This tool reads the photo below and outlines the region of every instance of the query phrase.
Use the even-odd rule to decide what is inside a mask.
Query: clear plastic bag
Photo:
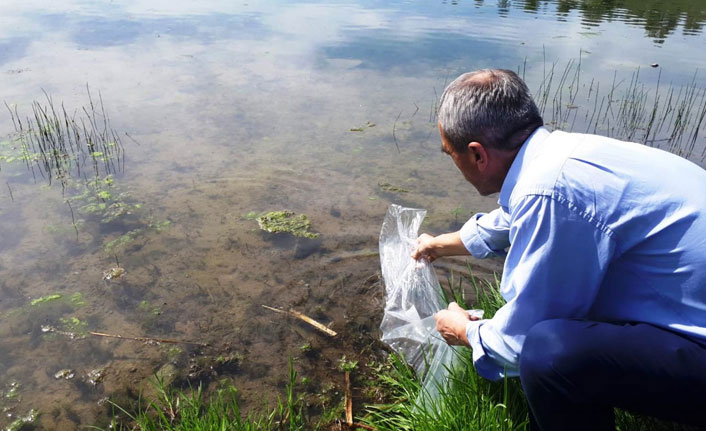
[[[381,266],[386,292],[386,301],[384,315],[381,324],[382,340],[403,357],[415,370],[419,376],[423,376],[422,384],[423,389],[418,400],[418,406],[428,399],[434,401],[438,398],[439,387],[445,383],[448,369],[452,369],[459,355],[440,336],[436,329],[434,314],[446,306],[437,277],[431,264],[424,260],[416,261],[410,257],[416,247],[419,228],[426,214],[426,210],[406,208],[394,204],[389,207],[382,225],[379,243]],[[481,317],[482,310],[472,310],[475,316]]]

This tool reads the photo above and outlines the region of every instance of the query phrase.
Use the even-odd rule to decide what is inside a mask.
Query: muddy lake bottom
[[[14,184],[17,200],[27,199],[26,211],[47,212],[47,216],[17,224],[15,252],[1,261],[0,362],[5,370],[2,377],[3,403],[8,423],[34,409],[39,413],[38,425],[41,429],[68,430],[85,425],[107,426],[114,413],[109,400],[123,406],[134,406],[138,397],[154,390],[148,381],[156,375],[184,391],[202,384],[207,393],[230,382],[238,389],[242,412],[276,406],[278,398],[284,396],[290,357],[303,384],[312,416],[339,405],[343,395],[342,359],[358,362],[352,385],[356,410],[382,396],[367,390],[364,383],[387,354],[378,330],[384,304],[376,237],[387,202],[397,197],[375,184],[352,184],[348,193],[323,198],[311,180],[270,180],[285,177],[281,171],[247,179],[236,176],[199,181],[179,180],[175,174],[169,198],[152,207],[155,218],[171,221],[162,232],[148,231],[107,254],[104,237],[113,238],[130,227],[107,226],[87,219],[76,235],[58,190],[38,191],[34,183]],[[290,208],[308,215],[319,237],[311,239],[264,232],[247,213],[253,209],[260,211],[270,208]],[[339,333],[333,338],[292,317],[269,310],[262,305],[301,312]],[[107,334],[205,343],[210,346],[137,341],[89,335],[89,330]],[[437,264],[440,279],[466,271],[464,259]],[[501,261],[475,265],[479,276],[489,278],[500,269]],[[333,203],[308,211],[302,202],[312,194]],[[446,229],[458,222],[448,215],[430,220],[432,229]],[[356,211],[339,210],[349,198],[369,205]],[[125,273],[106,280],[106,271],[119,266]],[[411,204],[423,194],[407,193],[400,199]],[[339,187],[333,175],[326,185]],[[63,229],[46,229],[63,222]],[[35,193],[44,193],[44,199],[32,198]]]
[[[71,301],[69,281],[66,290],[55,289],[63,298],[26,308],[21,315],[11,316],[13,323],[2,329],[3,364],[8,364],[4,382],[17,382],[20,395],[12,399],[5,397],[4,406],[10,414],[19,415],[32,408],[40,412],[39,426],[43,429],[70,430],[82,425],[106,426],[115,412],[108,399],[122,406],[134,406],[138,397],[153,394],[150,380],[157,375],[173,387],[185,390],[202,385],[209,392],[230,381],[239,389],[242,412],[274,405],[284,394],[290,357],[298,374],[307,383],[300,388],[313,415],[338,407],[343,395],[342,359],[359,363],[353,374],[353,391],[356,410],[367,403],[382,401],[381,394],[365,390],[364,380],[372,378],[372,369],[383,362],[388,351],[380,342],[379,324],[382,314],[384,296],[375,252],[365,250],[342,257],[330,257],[323,253],[313,265],[293,256],[281,265],[277,273],[264,273],[236,283],[228,283],[225,271],[218,275],[219,283],[208,285],[196,273],[179,281],[164,276],[167,265],[148,264],[137,267],[125,261],[126,274],[118,279],[96,283],[97,295],[84,294],[80,305]],[[160,337],[209,344],[209,347],[105,338],[80,334],[73,340],[69,334],[44,331],[47,325],[55,325],[68,315],[79,315],[88,328],[115,335]],[[336,338],[326,335],[300,320],[265,309],[262,305],[297,310],[337,331]],[[226,240],[222,252],[231,258],[239,253]],[[213,274],[222,271],[223,266],[206,264],[202,271]],[[145,285],[160,285],[159,295],[147,291]],[[185,260],[196,259],[193,254],[182,250],[178,255]],[[290,246],[302,239],[286,238],[282,241]],[[61,370],[71,370],[72,378],[60,375]],[[292,248],[280,252],[291,255],[296,252]],[[192,306],[185,308],[179,305],[188,302]],[[463,267],[458,261],[456,271]]]

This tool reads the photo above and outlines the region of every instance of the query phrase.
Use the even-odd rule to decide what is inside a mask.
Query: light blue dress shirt
[[[539,321],[556,318],[574,318],[610,322],[646,322],[706,341],[706,171],[686,160],[670,153],[638,144],[619,141],[598,136],[553,132],[541,127],[526,141],[513,162],[500,192],[498,209],[486,214],[477,214],[462,227],[460,234],[465,247],[477,258],[506,256],[500,291],[507,302],[492,319],[470,322],[466,329],[477,371],[484,377],[495,380],[503,377],[505,369],[508,376],[517,376],[523,343],[528,330]]]

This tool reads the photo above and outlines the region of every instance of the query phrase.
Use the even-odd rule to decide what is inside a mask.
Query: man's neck
[[[505,178],[522,146],[517,148],[509,151],[489,149],[491,167],[489,168],[488,182],[491,190],[495,193],[500,192]]]

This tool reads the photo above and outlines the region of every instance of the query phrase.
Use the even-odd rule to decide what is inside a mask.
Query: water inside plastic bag
[[[386,292],[386,301],[384,315],[381,324],[382,340],[404,358],[422,378],[422,390],[416,406],[424,405],[429,400],[434,401],[438,399],[439,387],[446,383],[448,370],[454,367],[459,357],[454,347],[448,345],[436,330],[434,313],[447,307],[439,283],[432,265],[425,260],[416,261],[410,257],[415,248],[419,228],[426,214],[426,210],[407,208],[392,204],[389,208],[382,225],[379,243],[381,266]],[[473,310],[478,317],[482,317],[482,310]]]

